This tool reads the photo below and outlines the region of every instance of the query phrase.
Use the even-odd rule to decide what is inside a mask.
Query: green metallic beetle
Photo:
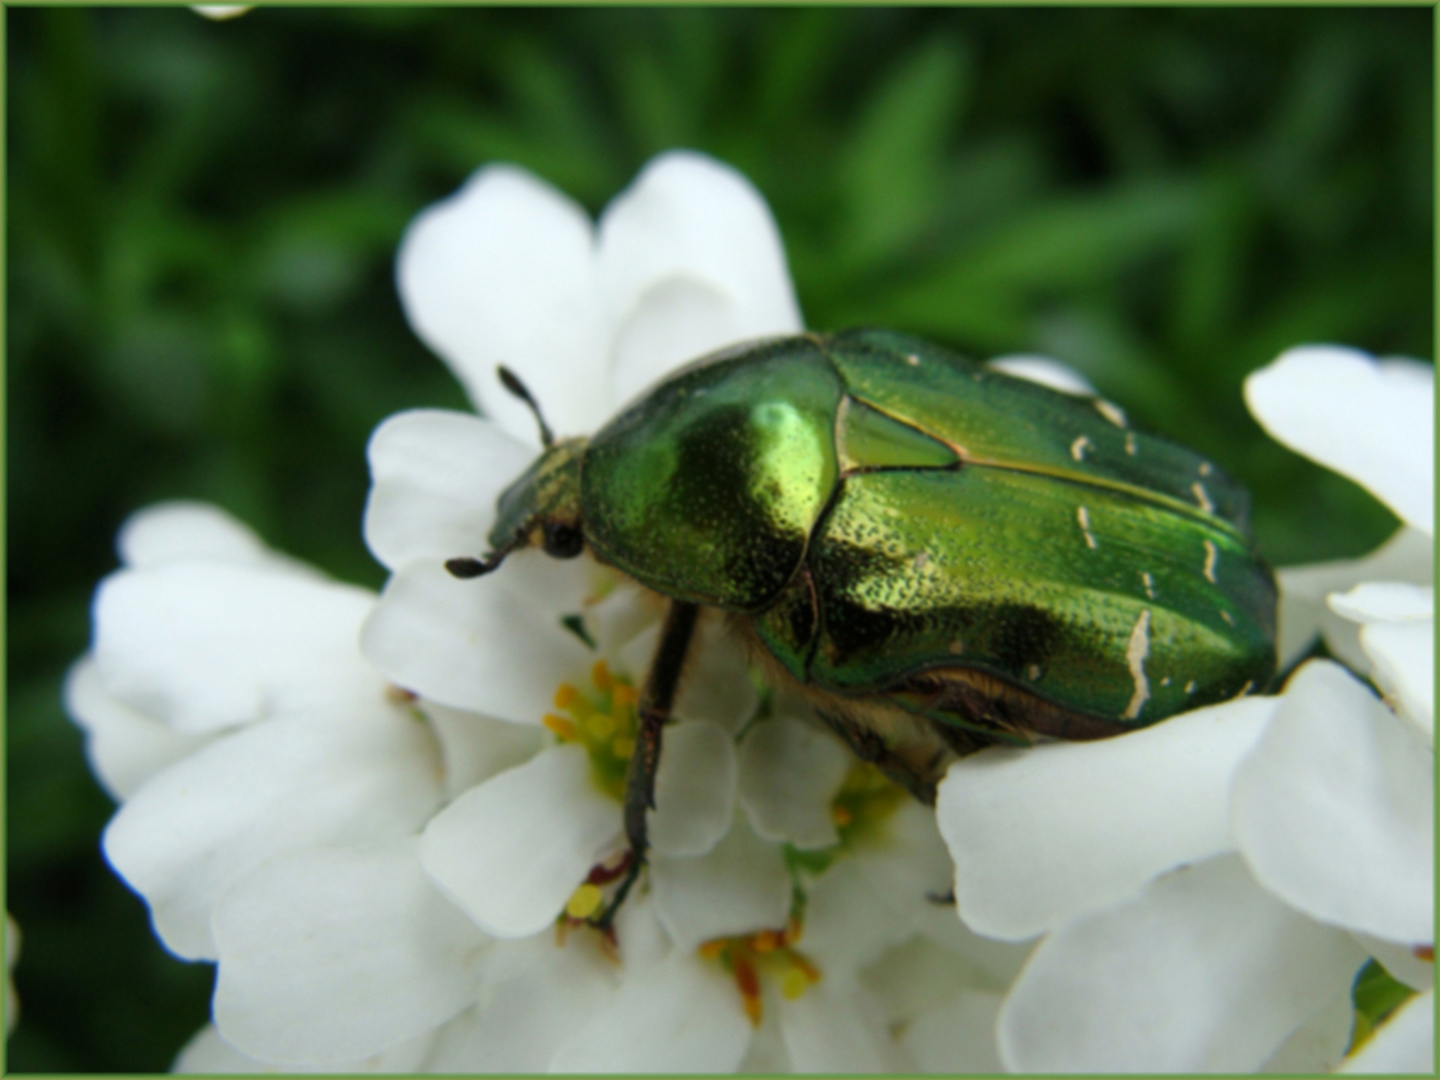
[[[633,858],[626,880],[598,924],[606,927],[642,863],[661,741],[701,606],[720,609],[771,677],[795,685],[852,749],[929,803],[948,760],[991,744],[1106,737],[1267,686],[1275,670],[1275,586],[1245,537],[1246,494],[1214,465],[1178,445],[1131,429],[1118,407],[998,373],[922,341],[890,331],[862,330],[754,342],[697,360],[636,400],[593,437],[554,441],[541,419],[545,452],[500,498],[488,556],[447,562],[458,577],[489,573],[513,550],[534,544],[563,559],[586,551],[672,601],[641,699],[638,747],[627,777],[625,824]],[[530,402],[518,380],[502,371],[507,387]]]

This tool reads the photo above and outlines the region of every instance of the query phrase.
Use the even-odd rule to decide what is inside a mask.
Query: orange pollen
[[[853,816],[849,809],[841,805],[834,805],[831,811],[832,822],[837,826],[843,827],[849,824],[853,821]]]
[[[623,683],[615,683],[612,698],[614,706],[618,707],[637,704],[639,694],[633,686]]]
[[[750,946],[757,953],[762,955],[772,952],[783,944],[783,940],[781,934],[773,930],[764,930],[754,935],[750,940]]]
[[[1412,951],[1416,958],[1426,962],[1434,962],[1434,945],[1421,945],[1415,947]]]
[[[555,692],[553,703],[556,709],[565,710],[579,697],[579,692],[573,685],[566,683],[560,685]]]
[[[723,939],[716,939],[702,943],[698,950],[701,957],[705,959],[716,959],[723,953],[729,943]]]
[[[594,685],[601,691],[608,691],[614,688],[615,682],[604,659],[596,661],[591,670],[591,678]]]
[[[571,741],[576,737],[577,731],[574,723],[564,718],[554,714],[546,714],[542,720],[543,725],[564,741]]]

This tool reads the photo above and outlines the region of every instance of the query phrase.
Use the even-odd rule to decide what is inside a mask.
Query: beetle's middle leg
[[[817,714],[831,729],[837,733],[857,757],[876,766],[891,780],[901,785],[923,805],[934,806],[936,798],[936,779],[913,765],[891,749],[881,734],[835,713],[822,709],[816,709]]]
[[[597,929],[607,931],[644,865],[648,848],[646,815],[655,805],[655,780],[661,753],[664,726],[669,720],[698,616],[698,605],[675,600],[670,604],[659,642],[638,702],[638,727],[635,750],[627,770],[623,815],[626,835],[630,848],[629,864],[613,898],[600,915],[590,920]]]

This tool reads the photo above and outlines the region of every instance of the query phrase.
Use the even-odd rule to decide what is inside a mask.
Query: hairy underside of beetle
[[[1029,746],[1048,740],[1082,741],[1112,736],[1128,730],[1124,724],[1057,705],[990,673],[953,664],[915,672],[898,684],[870,693],[841,693],[800,682],[778,662],[761,641],[748,617],[731,613],[727,621],[731,634],[773,685],[789,688],[805,698],[821,721],[842,738],[856,756],[872,763],[926,805],[933,805],[938,783],[954,760],[994,745]]]

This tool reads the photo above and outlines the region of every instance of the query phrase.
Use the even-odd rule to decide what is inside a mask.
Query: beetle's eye
[[[544,526],[543,537],[543,544],[545,552],[555,558],[568,559],[580,555],[583,549],[583,534],[580,528],[564,524],[551,523]]]

